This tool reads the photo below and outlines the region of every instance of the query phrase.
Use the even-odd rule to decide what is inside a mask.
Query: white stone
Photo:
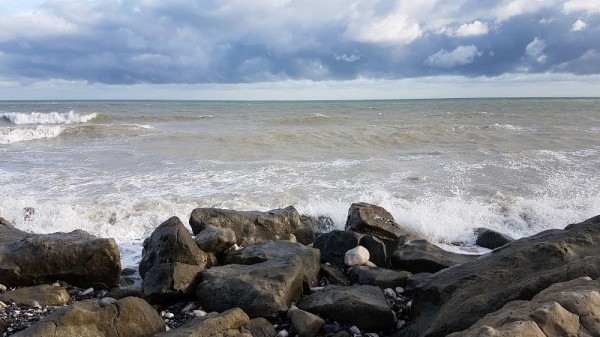
[[[409,303],[408,301],[406,305],[409,307],[413,306],[412,305],[412,301],[409,301]]]
[[[191,302],[189,303],[180,311],[184,312],[188,312],[192,310],[195,306],[195,303]]]
[[[363,265],[369,261],[370,256],[369,252],[364,246],[358,246],[349,250],[345,253],[344,260],[345,264],[350,267],[355,266],[359,266]]]
[[[194,310],[193,312],[194,316],[199,317],[205,316],[208,313],[202,310]]]
[[[0,292],[4,292],[8,289],[7,288],[5,285],[1,284],[0,285]]]
[[[29,307],[39,309],[43,308],[42,307],[38,301],[32,301],[28,303],[27,303]]]
[[[395,290],[396,293],[400,294],[404,293],[405,289],[402,287],[396,287]]]
[[[118,301],[114,298],[110,297],[105,297],[100,300],[102,306],[106,306],[111,305],[117,302]]]
[[[389,297],[396,298],[396,293],[393,289],[389,288],[385,288],[387,289],[384,289],[384,295]]]
[[[166,313],[165,313],[164,317],[168,319],[170,319],[174,317],[176,315],[172,314],[174,313],[168,312]]]
[[[1,301],[0,302],[0,309],[4,309],[4,308],[8,307],[8,305]]]
[[[93,292],[94,290],[94,288],[89,288],[85,290],[84,290],[79,293],[80,296],[85,296]]]
[[[353,326],[349,328],[349,332],[351,335],[360,336],[361,334],[361,332],[359,328],[355,326]]]
[[[276,336],[277,337],[287,337],[289,336],[289,332],[288,331],[284,329],[285,330],[281,330]]]

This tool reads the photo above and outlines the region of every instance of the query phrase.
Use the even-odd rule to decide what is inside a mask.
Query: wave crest
[[[28,113],[18,113],[14,112],[8,113],[0,113],[0,118],[2,118],[13,124],[62,124],[85,123],[97,117],[98,113],[84,114],[76,113],[72,110],[67,113],[57,113],[59,112],[43,113],[34,112]]]
[[[10,144],[25,141],[48,138],[54,138],[61,134],[65,129],[61,126],[38,126],[34,128],[4,128],[0,129],[0,144]]]

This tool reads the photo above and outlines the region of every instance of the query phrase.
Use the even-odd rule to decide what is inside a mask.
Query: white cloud
[[[546,48],[546,44],[544,40],[540,39],[536,36],[533,41],[528,44],[525,49],[525,54],[533,58],[539,63],[541,64],[546,62],[547,58],[547,57],[544,53],[544,49]]]
[[[565,2],[563,8],[564,12],[568,14],[574,12],[582,11],[590,13],[600,13],[600,1],[596,0],[572,0]]]
[[[487,34],[489,31],[487,24],[478,20],[477,20],[472,23],[460,25],[455,31],[455,35],[459,37],[463,37],[478,36]]]
[[[504,0],[493,10],[493,14],[499,22],[505,21],[513,17],[536,12],[542,9],[556,6],[556,4],[561,2],[561,0]],[[582,0],[585,1],[597,1],[595,0]]]
[[[39,40],[49,36],[66,35],[76,33],[79,28],[75,25],[66,21],[62,18],[42,12],[33,12],[18,12],[13,14],[3,15],[0,14],[0,41],[4,41],[24,39]]]
[[[587,25],[583,20],[579,19],[572,25],[571,31],[581,31],[585,29]]]
[[[449,68],[462,65],[466,65],[474,62],[475,58],[483,54],[479,51],[478,51],[477,47],[473,45],[467,46],[459,46],[449,53],[447,50],[443,49],[431,55],[426,59],[424,63],[428,65],[433,67],[444,68]]]
[[[351,22],[348,28],[347,33],[351,39],[361,42],[386,45],[393,45],[397,44],[406,45],[411,43],[423,35],[420,25],[412,21],[408,16],[398,13],[394,13],[390,15],[382,18],[368,18],[358,21]]]
[[[352,54],[348,55],[345,53],[341,55],[335,54],[334,56],[336,60],[341,61],[349,62],[350,63],[358,61],[360,59],[360,55],[358,55]]]

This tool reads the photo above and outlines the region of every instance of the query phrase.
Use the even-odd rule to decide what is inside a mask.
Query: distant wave
[[[25,141],[35,140],[37,139],[54,138],[61,134],[65,129],[61,126],[45,126],[41,125],[34,128],[0,128],[0,144],[10,144]]]
[[[0,117],[8,121],[13,124],[62,124],[85,123],[97,117],[98,113],[82,114],[76,113],[72,110],[67,113],[57,113],[59,112],[43,113],[34,112],[28,113],[19,113],[15,112],[7,113],[0,113]]]

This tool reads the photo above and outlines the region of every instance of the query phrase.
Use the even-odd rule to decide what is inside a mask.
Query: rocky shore
[[[301,215],[292,207],[264,212],[246,212],[209,208],[196,208],[189,217],[190,232],[178,217],[173,217],[160,224],[145,241],[139,270],[121,269],[119,250],[114,239],[95,237],[82,231],[43,235],[22,232],[0,217],[0,335],[20,337],[49,336],[132,336],[208,336],[304,337],[327,336],[403,337],[472,336],[600,336],[600,216],[557,230],[551,230],[517,240],[484,228],[477,229],[477,244],[494,250],[481,256],[454,253],[443,250],[414,233],[402,228],[385,209],[365,202],[350,205],[345,230],[332,230],[332,221],[325,217],[315,218]],[[138,287],[130,277],[137,272],[143,280]]]

